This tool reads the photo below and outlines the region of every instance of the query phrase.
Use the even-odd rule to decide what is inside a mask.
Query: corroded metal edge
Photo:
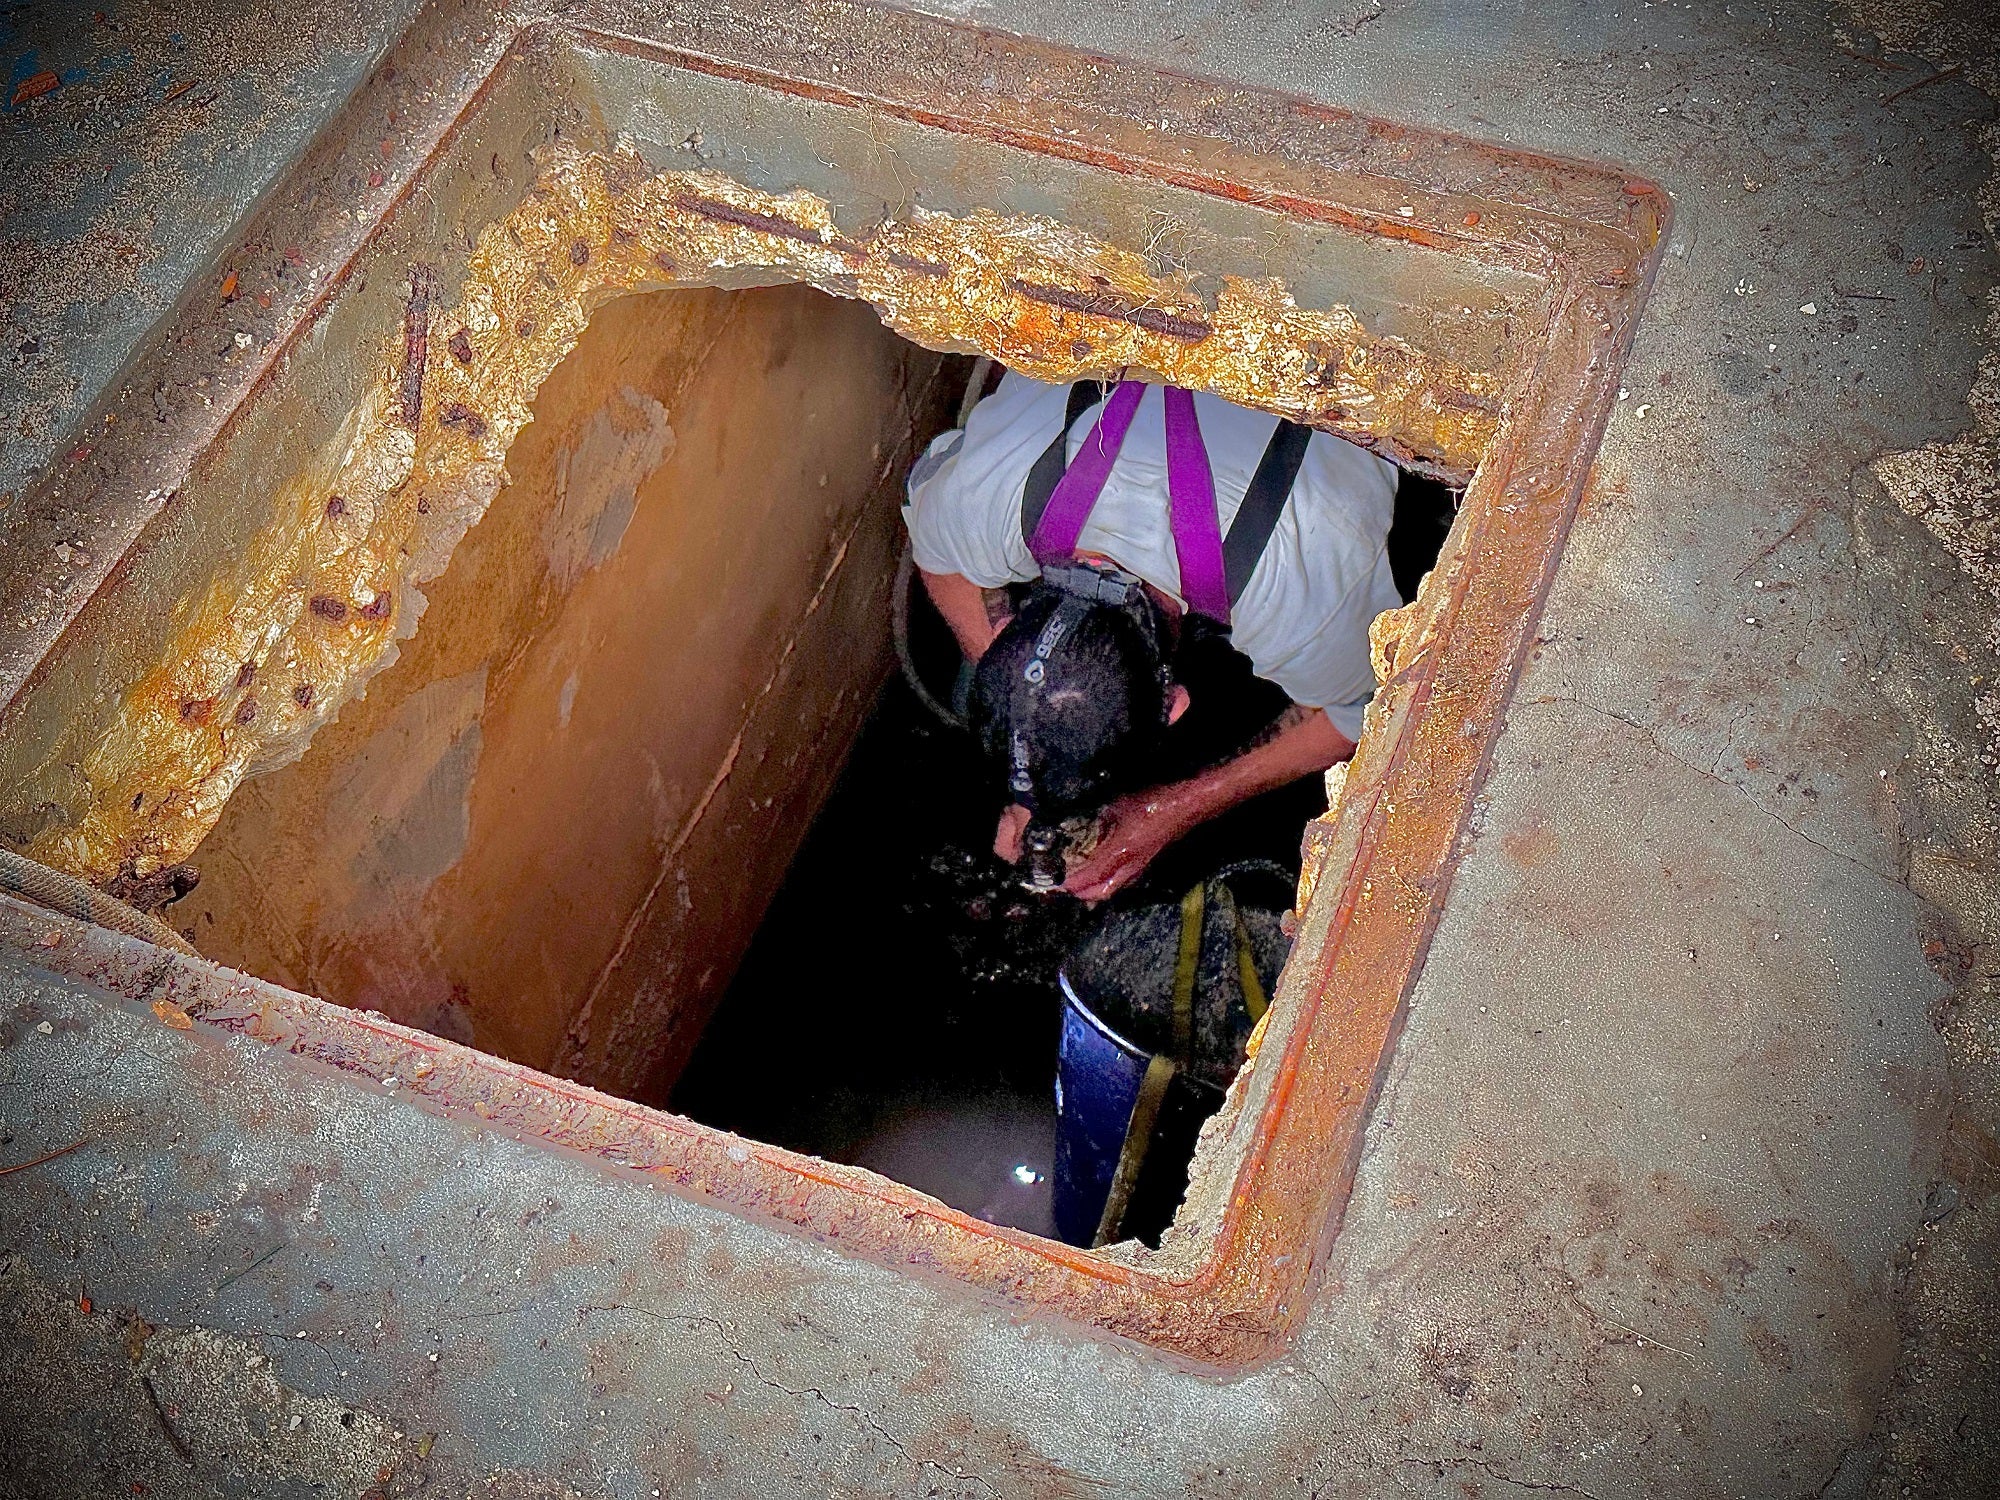
[[[203,456],[225,440],[256,392],[281,377],[295,332],[316,327],[385,222],[408,204],[414,178],[489,86],[504,56],[522,40],[534,0],[500,24],[480,0],[433,0],[291,170],[274,185],[205,274],[198,274],[71,433],[67,452],[0,514],[0,734],[4,734],[65,633],[96,600],[114,592],[154,522],[171,509]]]
[[[830,204],[808,192],[762,193],[714,171],[652,173],[636,155],[556,144],[514,209],[482,231],[461,284],[447,290],[430,264],[413,266],[398,328],[381,331],[376,380],[299,470],[270,480],[270,515],[158,636],[150,666],[90,725],[74,784],[85,799],[26,849],[39,861],[103,884],[125,869],[143,875],[190,857],[246,774],[291,759],[395,654],[396,639],[415,630],[420,593],[503,485],[507,450],[530,418],[535,396],[605,300],[636,291],[786,279],[869,302],[889,328],[933,349],[984,353],[1035,377],[1063,383],[1096,372],[1134,370],[1341,431],[1400,457],[1415,448],[1470,471],[1498,423],[1495,379],[1369,333],[1347,308],[1299,309],[1279,281],[1226,278],[1212,307],[1139,257],[1046,219],[980,210],[958,217],[918,210],[855,239],[836,223]]]
[[[1363,1130],[1405,1019],[1407,1003],[1444,905],[1480,788],[1590,470],[1642,298],[1611,299],[1584,281],[1573,285],[1545,349],[1539,401],[1524,404],[1519,430],[1496,447],[1470,493],[1453,551],[1390,644],[1391,675],[1379,691],[1333,820],[1320,888],[1275,1007],[1293,1023],[1271,1038],[1251,1071],[1226,1150],[1239,1163],[1226,1204],[1207,1206],[1218,1221],[1209,1265],[1218,1277],[1305,1248],[1318,1261],[1338,1229],[1359,1160]]]
[[[86,961],[90,952],[124,944],[122,992],[165,1002],[184,992],[204,1016],[210,1003],[173,985],[215,985],[215,1021],[258,1035],[268,995],[284,996],[262,1040],[359,1074],[380,1046],[460,1081],[442,1106],[477,1111],[477,1090],[508,1085],[530,1136],[560,1141],[603,1139],[596,1153],[617,1161],[641,1140],[664,1154],[635,1166],[690,1192],[780,1221],[891,1264],[933,1271],[1204,1364],[1238,1367],[1274,1354],[1299,1314],[1351,1182],[1368,1104],[1382,1077],[1410,986],[1440,910],[1462,833],[1602,429],[1669,213],[1663,194],[1648,184],[1580,165],[1527,160],[1458,141],[1450,189],[1427,190],[1425,213],[1525,196],[1543,221],[1514,240],[1465,234],[1507,262],[1528,253],[1564,292],[1544,348],[1506,404],[1507,415],[1468,496],[1465,520],[1404,635],[1341,804],[1333,846],[1268,1038],[1206,1146],[1189,1206],[1167,1251],[1139,1266],[987,1226],[894,1183],[746,1142],[476,1054],[435,1059],[463,1049],[96,931],[39,947],[55,919],[11,914],[0,933],[46,966]],[[1128,83],[1199,93],[1197,82],[1128,68],[1089,84],[1112,98]],[[933,40],[938,27],[978,39],[983,33],[893,13],[837,8]],[[1257,109],[1311,123],[1333,111],[1276,96],[1243,95]],[[1363,121],[1357,154],[1393,152],[1396,128]],[[1466,207],[1462,228],[1505,227],[1505,214]],[[128,496],[122,525],[160,498]],[[1089,60],[1032,44],[1042,58]],[[1063,101],[1039,98],[1036,106],[1062,116]]]

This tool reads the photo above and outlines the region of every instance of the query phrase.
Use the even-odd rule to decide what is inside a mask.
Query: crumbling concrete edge
[[[1951,992],[1929,1017],[1944,1042],[1950,1088],[1939,1177],[1930,1184],[1923,1217],[1898,1256],[1894,1301],[1902,1336],[1897,1369],[1873,1424],[1843,1451],[1822,1492],[1876,1496],[1989,1493],[2000,1472],[2000,1272],[2000,836],[2000,292],[1989,288],[1978,375],[1966,398],[1971,424],[1955,438],[1880,456],[1853,478],[1849,499],[1856,550],[1895,598],[1924,597],[1938,611],[1906,609],[1907,635],[1890,634],[1879,644],[1879,689],[1909,724],[1909,758],[1889,789],[1896,805],[1900,876],[1924,905],[1924,955]],[[1900,55],[1926,58],[1930,74],[1912,65],[1907,82],[1919,85],[1956,75],[2000,103],[2000,23],[1976,6],[1936,13],[1890,0],[1844,0],[1844,43],[1870,34]],[[1988,263],[2000,258],[2000,120],[1988,119],[1979,138],[1994,167],[1978,194]],[[1921,577],[1905,558],[1922,553],[1907,537],[1913,520],[1930,536],[1937,565]]]

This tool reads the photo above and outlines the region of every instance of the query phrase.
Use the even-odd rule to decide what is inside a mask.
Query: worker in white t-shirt
[[[1038,882],[1101,901],[1135,879],[1162,850],[1201,823],[1255,796],[1322,771],[1352,755],[1374,684],[1366,634],[1373,617],[1401,603],[1384,544],[1394,515],[1398,469],[1355,445],[1212,397],[1133,381],[1053,387],[1009,372],[960,429],[938,437],[912,471],[906,512],[917,569],[969,661],[975,663],[969,720],[1002,770],[1010,797],[994,846],[1010,862],[1028,854]],[[1193,635],[1226,641],[1291,702],[1218,761],[1164,780],[1166,731],[1190,706],[1189,686],[1176,662]],[[1063,843],[1087,825],[1096,843],[1063,863]],[[1018,604],[1009,585],[1031,584]]]

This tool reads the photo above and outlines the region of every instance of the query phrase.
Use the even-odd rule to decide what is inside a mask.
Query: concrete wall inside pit
[[[508,461],[511,481],[460,545],[401,657],[292,766],[244,784],[194,858],[202,885],[173,915],[209,957],[313,994],[365,1008],[633,1097],[659,1098],[687,1057],[841,763],[889,663],[886,597],[900,538],[899,483],[915,448],[946,423],[948,362],[887,333],[868,307],[794,286],[733,292],[681,291],[626,297],[599,310],[574,354],[547,380]]]

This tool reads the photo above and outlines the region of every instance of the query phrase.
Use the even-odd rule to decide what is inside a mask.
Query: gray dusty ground
[[[1598,465],[1402,1038],[1330,1268],[1287,1359],[1225,1383],[832,1251],[217,1040],[179,1033],[8,958],[0,970],[0,1165],[86,1144],[0,1181],[8,1378],[0,1381],[1,1495],[414,1494],[488,1495],[1498,1496],[1539,1489],[1593,1496],[1991,1495],[1996,1489],[2000,1114],[1996,571],[1995,40],[1977,6],[1483,5],[1450,0],[1302,5],[966,0],[952,14],[1508,143],[1631,164],[1674,194],[1678,217]],[[78,80],[7,111],[8,489],[58,450],[66,426],[401,19],[393,4],[274,13],[190,3],[77,52]],[[144,144],[164,134],[181,70],[223,82],[169,179],[148,179]],[[17,15],[12,48],[57,51],[59,27]],[[92,78],[148,80],[145,109]]]

